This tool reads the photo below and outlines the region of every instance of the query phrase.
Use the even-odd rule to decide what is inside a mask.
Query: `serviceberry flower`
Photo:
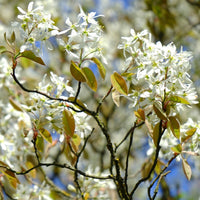
[[[136,34],[132,28],[131,31],[131,36],[127,37],[122,37],[122,43],[117,47],[123,50],[126,61],[126,67],[128,72],[132,72],[135,74],[131,81],[134,86],[132,91],[129,96],[130,96],[133,102],[133,106],[140,107],[145,107],[148,105],[152,105],[155,101],[159,101],[163,103],[166,101],[174,100],[176,105],[174,110],[179,110],[183,108],[183,104],[196,104],[197,94],[189,75],[188,72],[191,68],[190,61],[192,57],[190,52],[184,51],[182,49],[179,51],[176,50],[176,46],[172,43],[166,45],[162,45],[161,42],[153,43],[151,40],[151,34],[146,31],[141,32]],[[179,98],[179,96],[182,100],[182,103],[180,99],[176,101],[174,97]],[[139,86],[143,85],[142,88]]]

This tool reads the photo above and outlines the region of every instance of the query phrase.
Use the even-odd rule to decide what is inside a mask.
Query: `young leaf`
[[[3,170],[3,174],[5,174],[5,175],[8,179],[8,180],[12,187],[14,187],[16,189],[17,188],[17,184],[19,184],[20,183],[15,174],[9,170],[5,170],[4,172]]]
[[[113,89],[112,92],[112,97],[113,101],[115,104],[115,105],[119,107],[120,105],[120,94],[117,90]]]
[[[97,66],[99,71],[99,72],[102,78],[105,79],[106,72],[105,68],[101,62],[99,61],[100,60],[94,57],[91,59]]]
[[[124,79],[119,73],[115,72],[111,75],[110,79],[111,77],[111,82],[114,88],[120,93],[124,95],[128,95],[128,88],[125,80]]]
[[[36,56],[32,51],[28,50],[25,51],[20,54],[20,57],[24,57],[37,63],[38,63],[42,65],[46,65],[45,64],[41,58]]]
[[[68,161],[70,161],[71,165],[74,165],[76,161],[77,157],[72,153],[71,149],[68,144],[65,144],[64,153]]]
[[[82,69],[82,70],[86,78],[87,83],[90,88],[94,91],[96,92],[97,88],[97,82],[94,74],[90,68],[86,67],[85,67],[83,68]]]
[[[160,123],[158,122],[155,126],[153,130],[153,140],[156,147],[157,147],[158,140],[159,136],[160,132],[159,134],[160,128]]]
[[[39,131],[41,135],[44,139],[50,143],[52,143],[52,137],[49,131],[43,128],[40,128]]]
[[[187,179],[190,180],[191,178],[192,172],[191,168],[186,159],[183,158],[182,161],[182,165],[184,173]]]
[[[69,110],[65,109],[63,112],[63,118],[62,118],[64,130],[65,130],[65,134],[71,136],[69,137],[73,137],[75,129],[75,122],[74,118],[72,114]]]
[[[81,106],[75,105],[75,106],[82,110],[83,108],[87,108],[86,107],[81,100],[77,99],[76,98],[76,102]],[[75,100],[75,97],[69,97],[68,100],[72,102]]]
[[[13,31],[10,39],[11,43],[14,43],[15,41],[15,32]]]
[[[1,54],[7,51],[6,47],[4,46],[0,46],[0,54]]]
[[[18,111],[23,112],[23,111],[17,103],[10,97],[9,100],[10,103],[14,109]]]
[[[167,116],[166,115],[162,109],[160,104],[156,102],[154,102],[153,107],[154,111],[158,117],[159,118],[162,120],[167,120]]]
[[[139,108],[138,110],[134,112],[135,116],[143,121],[145,121],[145,113],[143,109]]]
[[[43,152],[44,152],[44,138],[40,136],[38,136],[36,142],[36,147],[38,151]]]
[[[70,67],[70,71],[72,75],[77,81],[81,82],[85,82],[86,80],[86,79],[83,72],[81,70],[75,63],[76,62],[71,61]]]
[[[192,136],[193,136],[197,129],[198,128],[193,128],[189,129],[186,133],[186,135],[191,137]]]
[[[179,139],[180,135],[180,124],[177,118],[178,117],[172,116],[169,117],[169,122],[170,128],[174,136],[178,139]]]
[[[73,149],[76,153],[78,152],[78,148],[81,142],[81,138],[78,136],[80,135],[74,134],[73,137],[72,136],[70,143],[71,141],[71,145]]]
[[[181,144],[179,144],[173,147],[171,147],[171,150],[175,153],[181,154],[180,153],[182,152],[182,148]]]
[[[171,95],[170,100],[177,103],[188,104],[186,105],[190,104],[187,100],[181,97],[177,96],[172,96]]]
[[[183,142],[187,140],[188,139],[193,136],[197,129],[198,128],[193,128],[189,129],[188,131],[186,131],[185,135],[181,137],[181,141]]]

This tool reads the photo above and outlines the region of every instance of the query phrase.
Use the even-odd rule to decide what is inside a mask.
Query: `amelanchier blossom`
[[[21,52],[28,49],[29,50],[37,50],[38,46],[36,42],[48,42],[48,39],[53,36],[57,34],[58,30],[58,28],[54,25],[54,21],[51,20],[51,16],[49,13],[45,12],[42,6],[41,6],[34,8],[34,2],[30,2],[28,6],[27,12],[26,10],[25,12],[21,7],[17,7],[21,14],[19,15],[18,16],[18,20],[19,18],[20,22],[15,22],[14,21],[13,26],[17,28],[14,29],[20,30],[20,35],[23,42],[23,44],[20,49]]]
[[[152,105],[154,101],[167,102],[173,96],[177,96],[185,99],[190,104],[197,104],[197,94],[188,73],[191,67],[190,61],[192,57],[190,52],[184,51],[182,49],[179,51],[176,50],[176,46],[172,43],[165,46],[160,43],[161,42],[153,43],[151,40],[151,35],[147,30],[137,33],[131,28],[131,36],[127,37],[122,37],[122,43],[118,47],[119,49],[123,49],[124,55],[126,59],[126,71],[134,74],[131,79],[133,86],[132,91],[129,96],[130,96],[133,102],[133,107],[137,109],[139,105],[139,107],[145,107],[149,105]],[[179,110],[182,106],[178,101],[174,109]],[[140,87],[142,84],[142,88]]]
[[[101,43],[100,45],[102,34],[102,29],[101,27],[95,19],[103,15],[98,15],[97,16],[95,12],[91,12],[87,16],[81,7],[80,8],[80,13],[77,17],[77,21],[73,23],[68,17],[66,20],[66,24],[68,28],[65,30],[58,33],[58,35],[63,35],[64,33],[67,37],[67,42],[66,42],[62,39],[58,40],[61,46],[63,46],[67,53],[69,57],[75,61],[83,60],[86,59],[91,58],[94,56],[99,56],[103,58],[105,63],[106,62],[102,54],[101,49]]]
[[[0,58],[0,89],[4,96],[0,101],[0,113],[3,117],[0,121],[0,158],[1,166],[0,182],[2,186],[10,177],[10,185],[15,187],[11,196],[16,199],[54,199],[54,189],[61,191],[50,181],[44,168],[49,167],[65,171],[69,179],[63,176],[61,180],[65,181],[67,192],[63,190],[64,195],[74,198],[88,199],[93,198],[112,199],[110,193],[116,194],[118,189],[119,195],[132,198],[129,188],[132,188],[132,181],[129,176],[130,162],[134,160],[132,140],[134,131],[141,125],[146,124],[148,135],[149,149],[146,153],[153,162],[156,151],[158,159],[168,160],[177,153],[177,159],[181,160],[183,154],[198,155],[200,142],[199,123],[195,123],[190,118],[183,126],[179,123],[177,115],[192,104],[196,104],[197,95],[189,74],[191,53],[181,49],[178,51],[173,43],[164,46],[160,42],[154,43],[151,39],[151,35],[147,30],[137,33],[131,28],[130,37],[122,37],[122,41],[118,48],[123,50],[125,61],[124,74],[114,73],[114,80],[103,98],[99,102],[97,91],[96,80],[92,70],[88,70],[85,65],[92,61],[96,64],[102,78],[105,78],[106,71],[100,60],[107,61],[102,54],[101,40],[103,36],[102,28],[95,18],[101,17],[94,12],[86,14],[80,5],[80,11],[74,23],[69,16],[65,22],[67,26],[66,30],[60,31],[51,19],[51,15],[45,12],[42,6],[34,8],[34,2],[30,2],[26,11],[19,7],[18,22],[13,23],[17,37],[13,34],[10,39],[12,44],[7,43],[12,51],[7,51],[12,58],[9,64],[6,57]],[[22,81],[22,71],[29,67],[24,67],[20,59],[22,57],[43,65],[43,61],[37,56],[42,43],[46,44],[53,35],[66,52],[67,58],[66,66],[70,67],[70,81],[67,76],[66,71],[55,66],[47,67],[44,75],[36,88],[30,89],[28,83]],[[116,92],[115,83],[119,88],[121,83],[125,84],[129,81],[130,88],[125,87],[127,97],[131,102],[131,106],[135,113],[140,109],[140,119],[133,117],[134,125],[123,120],[122,114],[119,120],[123,127],[115,129],[116,120],[112,125],[109,124],[115,108],[108,109],[107,114],[103,113],[107,98],[111,92]],[[82,101],[81,90],[84,83],[93,90],[91,98],[95,103],[96,109],[91,108]],[[18,184],[17,172],[21,172],[28,180],[20,179]],[[94,166],[90,167],[85,166],[93,159]],[[154,141],[159,139],[156,134],[162,136],[159,144]],[[97,159],[91,156],[100,157],[100,164],[95,163]],[[6,47],[1,46],[1,52],[6,53]],[[74,82],[78,85],[76,91],[72,86]],[[123,135],[129,126],[133,127],[127,133]],[[34,182],[35,177],[42,181]],[[116,135],[120,133],[121,141]],[[128,140],[130,135],[129,147],[127,148]],[[126,82],[123,78],[122,77],[128,77]],[[17,36],[19,32],[22,40]],[[186,143],[189,138],[191,143]],[[60,72],[59,76],[54,72]],[[125,163],[123,156],[127,158]],[[68,183],[73,179],[74,183]],[[39,172],[37,178],[35,173]],[[51,67],[56,67],[51,71]],[[189,180],[190,175],[186,175]],[[91,149],[95,151],[90,153]],[[152,168],[152,172],[156,170]]]

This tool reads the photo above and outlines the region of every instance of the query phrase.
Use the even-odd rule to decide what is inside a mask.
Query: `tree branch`
[[[160,120],[159,129],[159,139],[158,137],[156,152],[154,161],[152,166],[147,176],[143,178],[140,179],[135,185],[130,195],[132,197],[134,193],[137,189],[139,185],[143,182],[144,182],[150,178],[151,174],[154,170],[156,166],[157,162],[157,161],[159,154],[161,148],[160,143],[162,136],[165,130],[164,128],[162,131],[162,120]]]

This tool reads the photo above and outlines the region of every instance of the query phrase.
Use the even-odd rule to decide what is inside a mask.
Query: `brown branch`
[[[148,196],[150,200],[154,200],[156,196],[157,193],[154,192],[154,196],[152,198],[151,195],[151,189],[155,183],[160,177],[168,167],[171,163],[179,154],[174,154],[174,155],[168,162],[165,166],[153,181],[149,187],[148,188]]]
[[[160,143],[162,136],[165,130],[164,128],[162,131],[162,120],[160,120],[159,129],[159,139],[158,137],[156,152],[154,161],[152,166],[147,176],[143,178],[140,179],[135,185],[132,191],[131,192],[130,196],[132,197],[135,192],[140,184],[144,182],[150,178],[151,174],[154,170],[156,166],[157,162],[157,161],[159,154],[161,148]]]

